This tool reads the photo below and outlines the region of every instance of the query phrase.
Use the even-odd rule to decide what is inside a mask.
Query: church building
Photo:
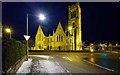
[[[82,34],[81,27],[81,9],[79,3],[77,3],[71,6],[68,6],[68,21],[67,30],[64,30],[61,24],[61,22],[59,22],[57,28],[55,32],[54,30],[52,35],[47,35],[49,36],[45,35],[45,33],[43,31],[42,27],[39,25],[36,35],[35,40],[35,47],[31,50],[73,50],[77,51],[82,50],[82,36],[81,32]],[[51,30],[53,30],[52,28]]]

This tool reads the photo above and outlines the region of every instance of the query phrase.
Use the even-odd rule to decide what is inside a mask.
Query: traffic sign
[[[24,36],[27,41],[30,37],[31,36],[25,35]]]

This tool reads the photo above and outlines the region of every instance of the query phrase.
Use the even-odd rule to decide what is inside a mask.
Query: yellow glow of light
[[[70,30],[72,30],[72,27],[70,26],[67,28]]]
[[[89,54],[92,56],[94,56],[94,54]]]
[[[11,29],[9,28],[4,29],[6,30],[6,32],[10,33],[11,31]]]
[[[93,52],[95,50],[92,49],[89,51]]]
[[[94,58],[90,58],[91,63],[92,62],[95,62],[95,59]]]
[[[90,45],[95,45],[93,43]]]

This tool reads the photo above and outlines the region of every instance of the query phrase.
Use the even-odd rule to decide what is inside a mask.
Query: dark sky
[[[33,14],[31,15],[29,16],[29,35],[33,38],[35,37],[38,25],[41,24],[41,21],[37,18],[39,17],[31,16],[34,15],[39,15],[39,13],[44,13],[46,16],[46,20],[42,22],[42,25],[42,26],[47,32],[52,33],[52,30],[56,28],[58,24],[59,20],[64,28],[67,26],[68,20],[68,6],[73,4],[75,3],[67,2],[68,3],[63,2],[59,3],[54,2],[35,2],[19,3],[13,2],[15,3],[10,2],[8,3],[3,3],[2,6],[2,21],[4,26],[9,26],[14,30],[12,34],[12,37],[18,40],[22,40],[24,39],[23,35],[26,34],[26,13]],[[120,41],[120,27],[118,23],[118,8],[119,10],[118,4],[120,3],[116,3],[108,2],[110,3],[105,2],[99,3],[92,2],[88,3],[89,2],[83,3],[84,2],[80,3],[82,19],[82,38],[83,42],[94,42],[109,41]]]

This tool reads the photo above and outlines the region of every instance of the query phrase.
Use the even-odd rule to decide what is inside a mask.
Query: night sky
[[[19,3],[13,2],[15,3],[10,2],[8,3],[2,3],[2,22],[3,26],[9,26],[13,29],[12,36],[14,38],[18,40],[24,40],[24,39],[23,35],[26,34],[26,14],[33,14],[29,16],[29,35],[34,39],[37,31],[38,25],[42,24],[41,26],[44,28],[47,33],[46,34],[46,35],[50,33],[51,35],[54,28],[54,30],[55,30],[57,26],[59,21],[60,21],[65,30],[66,27],[68,22],[68,6],[73,4],[75,3],[67,2],[68,3],[63,2],[59,3],[54,2],[36,2],[32,3],[32,2],[23,3],[17,2]],[[115,41],[120,41],[120,28],[118,20],[118,11],[119,7],[118,4],[120,3],[113,3],[111,2],[107,3],[108,2],[102,3],[94,3],[96,2],[85,3],[81,2],[83,3],[80,3],[82,19],[82,41],[85,42],[95,42],[108,41],[112,41],[117,42]],[[44,13],[46,16],[46,20],[42,22],[37,18],[39,17],[34,17],[39,15],[39,13]],[[36,16],[31,16],[34,15]]]

